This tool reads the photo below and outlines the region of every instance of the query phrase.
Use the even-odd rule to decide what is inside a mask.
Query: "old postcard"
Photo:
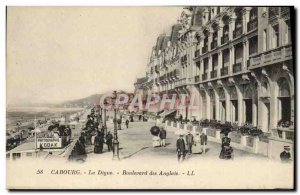
[[[202,6],[182,6],[140,7],[63,6],[59,7],[7,6],[6,31],[7,82],[6,97],[6,143],[7,189],[162,189],[184,189],[275,190],[294,190],[295,148],[295,115],[294,34],[294,8],[285,6],[269,7],[236,7]]]

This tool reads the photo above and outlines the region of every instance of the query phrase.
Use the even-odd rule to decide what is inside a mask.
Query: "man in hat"
[[[167,135],[166,131],[163,126],[161,126],[159,136],[161,140],[161,146],[165,147],[166,145],[166,133]]]
[[[291,161],[290,146],[284,146],[284,150],[285,151],[281,152],[280,157],[281,161],[284,162],[290,162]]]
[[[187,137],[186,135],[186,140],[188,148],[188,151],[190,155],[192,152],[193,140],[193,136],[189,131]]]
[[[200,136],[202,148],[202,153],[205,154],[206,153],[206,149],[207,141],[206,129],[203,129]]]
[[[181,136],[177,139],[176,147],[177,145],[177,152],[178,158],[178,162],[181,162],[179,161],[183,162],[185,158],[185,142],[183,138],[183,135],[179,135]]]
[[[110,132],[109,130],[106,136],[106,142],[108,149],[109,153],[112,149],[112,144],[113,136]]]

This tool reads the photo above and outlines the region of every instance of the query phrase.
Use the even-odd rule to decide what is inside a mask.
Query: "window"
[[[249,47],[249,55],[256,54],[258,50],[258,43],[257,36],[255,36],[249,39],[249,45],[248,43]]]
[[[271,48],[275,48],[279,47],[279,26],[278,24],[272,27],[272,45],[273,47]]]

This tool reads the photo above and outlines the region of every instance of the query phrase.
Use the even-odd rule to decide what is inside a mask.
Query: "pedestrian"
[[[161,140],[160,146],[166,147],[166,135],[167,133],[163,126],[162,126],[160,130],[159,136],[160,138],[160,142]]]
[[[188,151],[190,155],[192,152],[193,140],[193,136],[189,131],[188,134],[186,137],[186,142],[188,147]]]
[[[129,122],[128,118],[125,122],[126,127],[128,130],[129,126]]]
[[[183,138],[183,135],[180,135],[180,136],[177,140],[176,146],[177,150],[178,162],[183,162],[185,159],[185,142]]]
[[[221,147],[221,151],[219,157],[221,159],[229,159],[231,158],[232,148],[230,145],[231,140],[228,136],[228,133],[226,133],[224,137],[222,139]]]
[[[111,133],[109,132],[111,131],[109,131],[106,136],[106,142],[108,149],[109,153],[112,149],[112,141],[113,137]]]
[[[199,132],[196,132],[195,137],[194,135],[193,142],[192,153],[197,154],[201,153],[202,152],[201,145],[201,137]]]
[[[290,162],[291,160],[290,147],[288,146],[284,146],[284,151],[280,153],[280,158],[282,162],[287,163],[285,162]]]
[[[102,136],[100,132],[98,131],[94,141],[94,153],[98,154],[103,152],[103,143],[104,141]]]
[[[203,129],[201,135],[200,136],[202,149],[202,153],[205,154],[206,153],[206,149],[207,141],[206,129]]]

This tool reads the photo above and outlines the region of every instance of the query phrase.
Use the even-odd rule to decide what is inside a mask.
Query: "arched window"
[[[288,79],[282,78],[281,79],[280,78],[278,82],[279,90],[279,97],[290,97],[290,93],[289,84],[287,80]]]
[[[270,93],[269,86],[267,81],[263,81],[261,84],[261,97],[270,97]]]
[[[220,88],[219,93],[219,97],[220,101],[223,100],[225,100],[225,96],[224,89],[222,88]]]

